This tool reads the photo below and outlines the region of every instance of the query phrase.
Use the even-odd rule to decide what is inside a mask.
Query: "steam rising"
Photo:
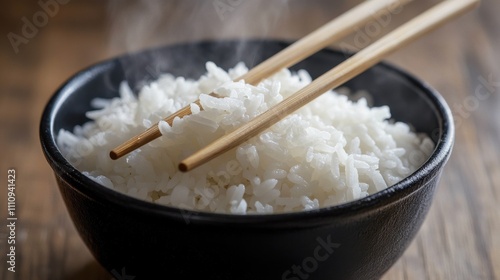
[[[242,39],[267,38],[283,18],[288,14],[288,0],[254,0],[250,1],[240,0],[147,0],[133,1],[111,0],[109,5],[110,23],[110,53],[128,53],[138,51],[147,48],[178,43],[195,42],[206,40],[218,41],[226,39]],[[128,59],[121,61],[125,70],[129,73],[126,69],[142,66],[144,62]],[[238,57],[242,56],[241,50],[243,46],[234,52],[234,56]]]
[[[275,28],[276,24],[288,9],[288,0],[254,0],[250,1],[238,0],[156,0],[124,1],[120,0],[110,0],[109,9],[111,21],[111,49],[119,49],[125,47],[125,51],[135,51],[153,45],[166,44],[178,42],[187,42],[208,39],[220,40],[226,38],[238,38],[265,37]]]

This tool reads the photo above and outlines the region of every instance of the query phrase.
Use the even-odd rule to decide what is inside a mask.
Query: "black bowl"
[[[55,174],[61,194],[71,217],[82,239],[99,262],[116,277],[133,276],[137,279],[189,279],[196,277],[207,279],[369,279],[380,278],[402,254],[418,231],[430,206],[442,169],[452,150],[454,131],[451,113],[443,98],[433,89],[407,73],[384,63],[375,66],[345,85],[354,91],[367,90],[372,94],[374,105],[389,105],[394,119],[412,124],[418,131],[428,133],[436,144],[435,150],[426,163],[413,174],[394,186],[365,198],[341,205],[305,212],[267,215],[231,215],[195,212],[148,203],[111,190],[94,182],[75,169],[60,153],[55,138],[60,128],[69,129],[88,120],[83,113],[90,109],[90,101],[96,97],[110,98],[118,95],[118,84],[126,78],[135,88],[162,72],[197,78],[204,72],[204,63],[209,60],[227,69],[241,60],[251,67],[289,45],[280,41],[249,41],[205,42],[175,45],[123,56],[103,62],[79,72],[63,85],[48,102],[41,120],[40,135],[43,151]],[[300,63],[293,69],[306,68],[314,78],[346,59],[348,54],[325,49]]]

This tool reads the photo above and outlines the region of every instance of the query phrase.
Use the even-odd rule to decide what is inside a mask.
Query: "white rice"
[[[210,212],[239,214],[254,213],[274,213],[309,210],[338,204],[362,198],[391,186],[409,175],[424,163],[433,151],[435,145],[428,137],[414,133],[406,123],[390,123],[389,107],[369,108],[365,99],[353,102],[343,95],[332,93],[325,94],[251,140],[187,174],[177,171],[177,164],[187,156],[248,121],[311,82],[309,74],[304,70],[294,74],[285,69],[255,86],[231,80],[248,71],[242,63],[227,72],[208,61],[206,74],[196,81],[166,74],[143,88],[136,98],[126,83],[121,84],[120,97],[111,100],[97,99],[91,103],[97,109],[86,114],[93,121],[75,128],[73,132],[60,130],[57,140],[62,153],[77,169],[104,186],[140,199],[176,207]],[[162,137],[116,161],[109,159],[109,151],[131,137],[141,132],[158,121]],[[191,103],[193,115],[175,119],[172,127],[160,120],[196,100],[200,100],[204,110]],[[212,91],[226,98],[215,98],[205,94]]]

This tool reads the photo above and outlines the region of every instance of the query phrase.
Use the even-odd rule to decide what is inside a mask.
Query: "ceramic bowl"
[[[366,90],[370,92],[375,106],[389,105],[394,119],[412,124],[417,131],[428,133],[436,144],[435,151],[422,167],[399,183],[382,191],[359,200],[314,211],[267,215],[228,215],[182,210],[141,201],[97,184],[77,170],[61,155],[55,139],[58,131],[63,128],[68,130],[87,121],[84,113],[90,109],[90,102],[94,97],[109,98],[117,96],[120,82],[126,79],[135,89],[164,72],[197,79],[204,71],[205,61],[212,61],[227,70],[241,60],[251,67],[287,46],[286,42],[267,40],[203,42],[167,46],[126,55],[102,62],[77,73],[58,89],[48,103],[41,119],[40,132],[41,145],[47,160],[54,172],[59,189],[71,218],[82,239],[100,264],[114,275],[136,279],[236,279],[375,279],[381,277],[400,257],[417,233],[429,209],[442,170],[451,153],[454,135],[453,120],[447,104],[435,90],[405,71],[384,63],[378,64],[345,84],[351,91]],[[314,78],[346,59],[349,55],[338,51],[323,50],[296,65],[293,69],[306,69]]]

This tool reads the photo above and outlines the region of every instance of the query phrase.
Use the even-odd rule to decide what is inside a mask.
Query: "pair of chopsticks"
[[[481,1],[477,0],[445,0],[391,32],[319,77],[302,89],[234,131],[220,138],[182,161],[178,166],[181,171],[186,172],[203,164],[223,153],[241,144],[274,124],[327,91],[339,86],[363,72],[380,61],[389,54],[403,47],[414,40],[472,9]],[[339,39],[349,34],[357,27],[365,24],[377,16],[387,11],[389,7],[396,7],[407,3],[412,0],[368,0],[328,23],[252,69],[246,74],[237,79],[250,84],[255,84],[283,68],[291,66]],[[110,158],[116,159],[161,136],[158,125],[154,125],[143,133],[134,137],[111,151]],[[164,120],[171,125],[174,118],[191,114],[189,105]],[[199,101],[195,102],[200,106]]]
[[[289,67],[299,62],[307,57],[350,34],[356,27],[361,26],[367,23],[371,20],[389,10],[389,8],[395,9],[413,0],[369,0],[359,5],[326,24],[253,68],[244,75],[234,80],[236,81],[243,80],[249,84],[256,85],[262,80],[277,72],[283,68]],[[111,151],[109,156],[113,159],[117,159],[161,136],[157,123],[141,134],[134,137]],[[188,105],[170,116],[164,119],[171,126],[175,117],[181,117],[191,114],[190,106]],[[195,103],[203,109],[198,99]],[[211,93],[212,96],[218,96],[214,93]]]

